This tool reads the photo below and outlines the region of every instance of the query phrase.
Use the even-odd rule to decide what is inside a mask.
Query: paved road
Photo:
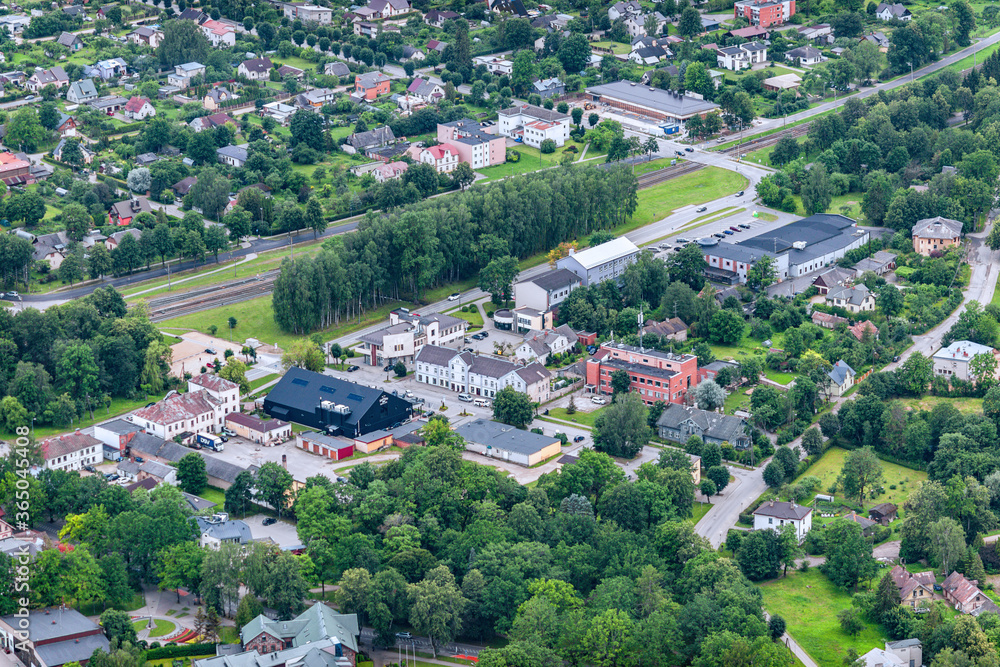
[[[902,76],[892,81],[879,84],[869,88],[865,88],[853,95],[836,99],[819,105],[813,108],[782,118],[759,120],[752,129],[745,130],[742,135],[744,139],[781,127],[784,123],[791,123],[811,118],[830,110],[835,109],[845,104],[847,99],[862,99],[884,90],[891,90],[907,84],[914,80],[940,70],[967,57],[979,52],[1000,41],[1000,32],[982,39],[970,46],[914,71],[911,75]],[[707,148],[712,144],[706,142],[703,146]]]

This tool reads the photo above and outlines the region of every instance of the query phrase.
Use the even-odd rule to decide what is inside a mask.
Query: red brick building
[[[644,403],[652,404],[659,400],[671,403],[683,403],[689,391],[698,383],[697,357],[689,354],[674,354],[617,343],[604,343],[593,357],[586,362],[586,382],[589,391],[602,394],[612,394],[611,375],[616,370],[624,370],[629,373],[631,380],[630,390],[639,394]]]
[[[282,667],[286,665],[333,664],[346,667],[355,665],[360,632],[356,614],[340,614],[321,602],[310,607],[294,619],[287,621],[275,621],[262,615],[250,621],[241,631],[241,643],[244,651],[255,651],[262,656],[267,656],[266,664],[272,667]],[[196,667],[228,667],[231,663],[226,655],[195,661]],[[311,651],[322,651],[326,656],[310,656]],[[257,660],[258,665],[265,664]]]

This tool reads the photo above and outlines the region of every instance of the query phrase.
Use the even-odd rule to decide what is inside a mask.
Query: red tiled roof
[[[870,321],[866,320],[867,321],[860,322],[848,327],[849,330],[857,340],[861,341],[865,331],[869,330],[873,336],[877,337],[879,332],[878,328]]]
[[[449,144],[441,144],[425,148],[431,153],[435,160],[442,160],[445,156],[446,151],[451,155],[457,155],[458,151],[454,147]]]
[[[100,447],[102,443],[95,438],[77,431],[76,432],[44,440],[41,444],[41,450],[46,460],[50,460],[76,452],[86,448],[97,446]]]
[[[150,407],[137,410],[134,414],[134,419],[139,419],[158,424],[170,424],[179,421],[196,417],[213,411],[217,402],[204,390],[195,392],[174,395],[164,399]]]
[[[191,378],[190,382],[196,385],[215,392],[220,392],[230,391],[234,389],[238,389],[238,384],[213,374],[205,373]]]
[[[125,105],[124,110],[130,112],[138,112],[142,109],[145,104],[149,103],[149,100],[143,97],[137,97],[133,96],[135,97],[131,97],[127,104]]]

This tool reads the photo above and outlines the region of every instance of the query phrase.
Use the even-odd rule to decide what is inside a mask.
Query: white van
[[[483,398],[476,398],[473,402],[475,406],[479,407],[490,408],[490,402]]]
[[[472,396],[466,393],[462,393],[458,394],[458,400],[465,402],[472,402],[473,400]]]

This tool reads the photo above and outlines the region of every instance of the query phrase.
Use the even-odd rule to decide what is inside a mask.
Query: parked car
[[[581,442],[585,440],[585,436],[579,435],[573,438],[573,442],[576,443]]]
[[[726,229],[728,230],[723,230],[723,233],[726,235],[733,235],[734,233],[733,231]]]
[[[352,365],[345,370],[348,372],[354,372],[360,370],[360,367],[356,365]]]
[[[480,332],[483,338],[488,338],[489,334],[487,331],[484,331]]]
[[[739,227],[735,226],[731,226],[729,229],[735,232],[740,232],[741,230]]]
[[[595,396],[592,398],[592,402],[599,405],[605,405],[607,402],[606,398],[602,396]]]
[[[207,348],[204,350],[206,354],[216,355],[217,353],[216,349],[212,348]]]
[[[221,433],[225,435],[230,437],[234,437],[237,435],[236,432],[228,428],[225,427],[221,429]]]
[[[697,207],[696,212],[703,212],[707,211],[707,206],[702,206],[698,208]]]
[[[388,363],[383,369],[384,371],[389,372],[393,371],[395,364],[393,363]]]
[[[746,223],[739,223],[739,227],[743,229],[747,230],[751,229],[751,225],[750,225]]]
[[[715,141],[718,143],[725,143],[727,140],[727,138],[725,137],[720,137]]]
[[[725,238],[725,234],[721,233],[716,233],[712,236],[722,239],[723,238]]]
[[[273,517],[267,517],[263,519],[262,524],[264,526],[269,526],[275,524],[277,521],[277,519]]]
[[[96,468],[92,465],[87,465],[83,467],[83,470],[88,471],[86,472],[97,473]]]
[[[592,355],[596,353],[597,349],[597,347],[593,345],[590,345],[586,347],[587,352]]]
[[[676,149],[675,154],[680,157],[684,157],[684,152]]]
[[[410,632],[397,632],[395,636],[399,639],[408,639],[406,640],[412,639],[412,636]]]
[[[336,478],[336,482],[339,483],[346,483],[348,482],[347,478],[345,478],[341,476],[337,476]]]
[[[459,299],[461,294],[457,293],[452,293],[448,298],[449,301],[455,301]]]
[[[470,404],[473,400],[472,396],[466,393],[462,393],[458,394],[458,400],[459,400],[463,402],[470,402]]]
[[[32,94],[33,95],[29,95],[24,98],[25,101],[31,101],[35,99],[37,97],[36,96]]]
[[[482,340],[484,337],[481,332],[474,334],[469,337],[474,340]]]
[[[687,147],[683,150],[685,150],[685,152],[692,153],[694,152],[694,148],[692,147]]]
[[[490,403],[488,400],[481,398],[475,398],[474,401],[474,405],[478,407],[488,408],[490,407]]]
[[[135,456],[134,458],[134,462],[138,463],[142,463],[144,462],[144,458],[139,456]]]

